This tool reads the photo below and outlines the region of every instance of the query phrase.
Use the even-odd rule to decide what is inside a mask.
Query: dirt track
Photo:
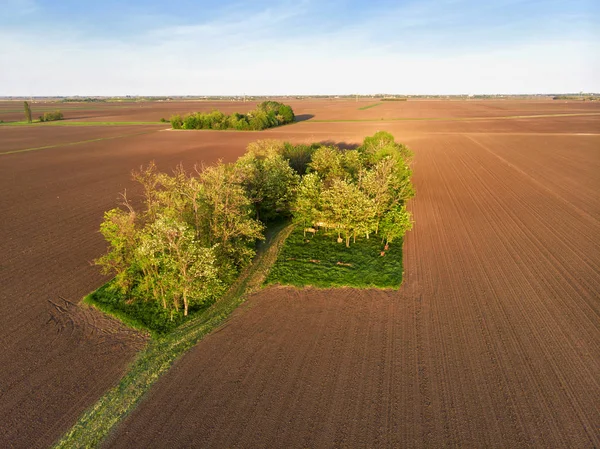
[[[335,441],[352,446],[393,443],[395,438],[413,446],[456,444],[480,446],[499,442],[546,445],[598,446],[599,413],[593,397],[599,395],[600,333],[598,315],[599,274],[598,215],[600,125],[598,116],[447,122],[410,122],[302,123],[258,133],[166,131],[0,156],[0,239],[4,255],[0,267],[0,422],[0,447],[46,447],[71,426],[83,410],[114,384],[144,340],[94,312],[71,305],[104,281],[90,261],[103,251],[104,244],[97,230],[104,211],[114,206],[118,192],[131,187],[130,170],[154,158],[164,171],[180,163],[235,159],[250,141],[265,137],[355,143],[379,129],[388,130],[417,150],[416,181],[419,195],[412,205],[418,225],[407,240],[406,257],[407,283],[401,293],[348,292],[332,297],[331,293],[270,290],[256,296],[228,326],[199,345],[163,380],[119,433],[119,445],[134,437],[141,447],[152,429],[163,429],[165,446],[177,430],[178,442],[253,445],[280,441],[295,446]],[[19,148],[71,142],[112,135],[114,128],[67,128],[44,131],[0,126],[0,153],[4,144]],[[181,422],[193,422],[193,428],[166,429],[170,409]],[[346,103],[345,110],[326,113],[344,119],[365,113]],[[519,115],[535,112],[538,105],[511,105]],[[480,114],[479,107],[457,103],[461,113]],[[315,106],[308,105],[303,113],[329,117]],[[167,401],[158,401],[167,391],[174,395]],[[321,389],[332,399],[318,400]],[[241,344],[235,339],[251,328]],[[582,104],[574,104],[569,111],[580,111]],[[366,339],[370,345],[353,348]],[[356,371],[342,374],[344,366]],[[251,416],[236,412],[251,409]]]
[[[254,296],[225,327],[199,344],[162,379],[144,403],[128,418],[105,447],[444,447],[598,447],[600,443],[600,302],[600,259],[598,205],[585,192],[576,206],[556,186],[573,183],[597,190],[600,186],[599,171],[582,172],[575,180],[569,169],[553,173],[552,183],[536,167],[554,167],[569,153],[558,138],[548,137],[542,161],[529,162],[519,157],[530,150],[526,146],[510,154],[503,139],[473,139],[462,135],[415,140],[417,198],[412,205],[417,225],[406,241],[406,282],[400,293],[348,290],[319,291],[272,288]],[[594,165],[600,137],[581,137],[568,141]],[[571,154],[571,166],[571,170],[578,159]]]

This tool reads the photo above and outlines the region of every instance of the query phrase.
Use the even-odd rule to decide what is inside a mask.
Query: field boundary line
[[[502,162],[528,179],[534,184],[542,189],[561,202],[567,205],[575,211],[579,215],[586,219],[588,221],[596,225],[598,222],[592,215],[576,206],[558,194],[547,187],[528,173],[514,164],[502,157],[485,145],[479,142],[469,135],[463,135],[468,139],[486,151],[494,156]]]
[[[33,151],[37,151],[54,148],[61,147],[77,145],[86,143],[90,143],[99,141],[116,139],[125,137],[141,135],[152,133],[158,130],[149,130],[151,131],[138,132],[130,134],[126,134],[115,136],[91,139],[80,141],[49,145],[45,146],[22,149],[16,150],[12,150],[5,152],[1,152],[0,156],[13,154]]]
[[[477,117],[412,117],[369,119],[316,119],[306,120],[305,122],[321,123],[366,122],[406,121],[458,121],[503,120],[538,118],[567,117],[588,116],[598,116],[600,113],[593,112],[595,113],[572,113],[550,114],[528,115],[501,116]]]

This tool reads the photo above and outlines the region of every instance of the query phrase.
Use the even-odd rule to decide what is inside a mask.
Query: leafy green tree
[[[322,216],[326,227],[337,229],[339,239],[342,232],[345,236],[346,246],[349,247],[351,238],[356,239],[356,232],[369,232],[373,219],[373,208],[370,200],[356,185],[344,180],[335,179],[330,187],[322,192],[321,199],[323,213]]]
[[[100,231],[109,245],[107,253],[95,260],[95,264],[100,265],[104,274],[115,274],[114,282],[123,294],[128,294],[134,286],[135,280],[135,252],[138,242],[138,237],[137,216],[132,208],[127,211],[117,208],[105,212],[103,221],[100,227]]]
[[[312,159],[309,165],[310,170],[317,172],[326,184],[330,184],[334,179],[344,179],[346,174],[342,164],[342,156],[340,151],[336,147],[322,146],[316,150],[312,156]]]
[[[266,157],[259,157],[252,151],[239,158],[235,165],[239,169],[243,179],[243,185],[256,209],[257,217],[266,222],[280,217],[284,217],[290,214],[290,205],[294,198],[295,190],[299,181],[299,177],[284,158],[279,154],[272,152]]]
[[[282,153],[283,157],[287,160],[292,168],[301,176],[305,175],[314,153],[317,149],[319,145],[309,145],[303,144],[293,145],[285,141]]]
[[[294,221],[302,226],[304,230],[304,236],[306,236],[306,229],[313,226],[320,220],[321,212],[321,198],[322,182],[319,176],[315,173],[309,173],[303,177],[298,187],[297,195],[292,207]]]
[[[183,301],[184,316],[188,316],[189,305],[200,305],[217,296],[221,293],[221,285],[216,267],[215,247],[201,247],[195,240],[193,231],[183,223],[168,217],[159,216],[156,221],[150,224],[151,234],[161,258],[160,262],[162,269],[160,273],[163,282],[171,295],[175,310],[179,310],[180,301]]]
[[[243,176],[239,168],[235,166],[219,163],[215,166],[208,167],[201,173],[200,178],[203,187],[200,195],[201,209],[200,213],[202,222],[206,224],[206,233],[209,237],[210,245],[219,244],[218,250],[226,258],[232,258],[234,266],[241,267],[250,262],[254,254],[252,243],[258,239],[263,239],[263,225],[253,218],[253,209],[251,200],[242,184]]]
[[[396,239],[403,238],[406,232],[412,228],[411,214],[406,209],[405,205],[397,206],[388,211],[384,216],[381,222],[382,240],[386,245],[393,242]]]
[[[24,103],[25,118],[28,123],[32,123],[32,114],[30,106],[28,102],[26,100]]]

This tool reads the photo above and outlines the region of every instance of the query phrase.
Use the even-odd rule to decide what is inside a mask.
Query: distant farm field
[[[211,102],[109,103],[60,105],[67,125],[0,126],[0,239],[3,251],[0,288],[0,386],[0,447],[48,447],[70,428],[85,409],[116,384],[146,340],[137,333],[79,303],[82,297],[107,281],[90,262],[106,249],[98,229],[104,211],[111,208],[124,188],[135,202],[138,193],[129,172],[154,159],[161,170],[238,158],[250,141],[266,138],[351,145],[382,129],[415,151],[414,178],[417,196],[408,203],[416,223],[404,242],[404,282],[398,291],[269,287],[251,296],[226,324],[183,356],[116,430],[105,447],[270,447],[444,447],[600,447],[600,380],[600,108],[600,103],[573,101],[392,101],[364,109],[375,101],[322,100],[289,100],[300,122],[262,132],[172,131],[158,121],[173,114],[218,109],[228,113],[251,110],[257,102]],[[0,102],[0,121],[22,120],[22,102]],[[32,103],[34,118],[57,105]],[[112,122],[158,122],[153,125],[111,126]],[[69,126],[76,121],[106,123],[100,126]]]

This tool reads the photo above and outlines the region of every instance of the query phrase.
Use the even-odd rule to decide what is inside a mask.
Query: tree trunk
[[[186,291],[184,290],[183,294],[184,310],[184,316],[187,316],[188,314],[188,304]]]
[[[351,235],[347,234],[346,239],[346,247],[347,247],[351,246],[349,244],[350,240],[350,236]]]

